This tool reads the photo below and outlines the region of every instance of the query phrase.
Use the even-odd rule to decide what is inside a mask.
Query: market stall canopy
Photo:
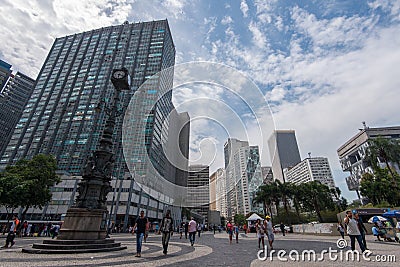
[[[255,221],[259,219],[263,221],[264,219],[260,217],[260,216],[255,213],[253,213],[250,217],[245,220],[250,221]]]
[[[381,216],[392,218],[400,218],[400,210],[392,210],[390,211],[386,212]]]
[[[375,216],[371,217],[368,221],[368,223],[373,223],[379,221],[380,221],[382,222],[387,221],[387,219],[381,216]]]

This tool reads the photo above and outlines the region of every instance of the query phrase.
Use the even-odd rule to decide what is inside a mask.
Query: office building
[[[356,191],[360,199],[359,188],[362,175],[366,173],[373,173],[373,170],[370,164],[366,158],[368,147],[369,146],[368,141],[378,137],[400,140],[400,126],[386,127],[379,127],[369,128],[364,123],[364,128],[360,130],[357,134],[344,143],[337,151],[342,170],[345,172],[349,172],[349,176],[345,178],[349,190]],[[392,167],[400,174],[399,166],[395,163],[391,163]],[[381,161],[381,167],[387,167]]]
[[[132,138],[136,145],[128,155],[136,160],[136,175],[145,176],[149,175],[145,160],[140,161],[148,155],[156,170],[167,180],[173,179],[169,175],[173,173],[166,158],[165,149],[168,138],[168,115],[174,108],[171,100],[173,75],[173,71],[167,71],[159,75],[154,75],[174,65],[175,59],[175,49],[167,20],[149,22],[131,23],[126,22],[121,25],[107,27],[57,38],[54,43],[40,71],[34,90],[18,123],[7,147],[0,161],[0,169],[23,158],[29,158],[38,153],[52,154],[57,158],[59,171],[70,177],[80,177],[88,156],[96,150],[108,117],[107,107],[111,106],[115,90],[109,78],[114,68],[126,67],[131,77],[131,89],[120,93],[120,109],[126,109],[133,95],[144,82],[150,80],[136,99],[142,103],[137,114],[137,127],[133,131],[145,127],[146,131],[132,133]],[[115,179],[132,179],[125,162],[121,141],[123,116],[117,117],[113,138],[115,155],[113,175]],[[120,214],[127,223],[126,216],[139,214],[138,208],[133,206],[129,214]],[[132,205],[132,203],[122,201],[121,205]],[[112,205],[109,193],[107,205]],[[95,112],[95,107],[100,107],[100,112]]]
[[[0,93],[0,158],[2,154],[3,154],[16,126],[33,91],[35,80],[19,72],[18,71],[15,75],[11,74],[1,92]]]
[[[228,218],[232,218],[232,217],[236,211],[232,209],[238,205],[236,205],[237,201],[236,196],[236,185],[238,182],[239,177],[235,177],[234,172],[233,174],[234,168],[234,164],[232,163],[234,155],[241,147],[248,147],[249,145],[248,141],[243,141],[233,138],[228,138],[227,142],[225,142],[224,147],[224,161],[225,165],[226,187],[226,196],[227,214]]]
[[[272,167],[266,166],[262,166],[261,168],[261,172],[263,180],[263,184],[268,184],[273,182],[274,180],[272,171]]]
[[[256,191],[263,181],[261,173],[259,150],[258,146],[249,146],[248,142],[229,138],[225,144],[224,149],[225,154],[226,178],[226,216],[229,218],[233,218],[235,214],[246,214],[252,211],[252,200],[254,197]]]
[[[332,189],[334,189],[335,185],[332,174],[330,166],[327,158],[321,157],[311,157],[303,160],[292,168],[284,170],[285,178],[286,182],[297,184],[306,183],[312,181],[318,181]]]
[[[0,92],[1,94],[2,90],[7,82],[8,79],[11,75],[12,71],[11,69],[12,65],[0,59]]]
[[[191,210],[201,215],[206,219],[208,212],[210,208],[210,184],[209,186],[210,181],[209,166],[207,165],[189,165],[189,171],[187,183],[188,191],[188,202],[191,203]]]
[[[290,168],[294,166],[301,161],[300,155],[294,130],[275,130],[269,139],[268,142],[269,151],[272,163],[272,170],[274,178],[284,182],[283,168]]]

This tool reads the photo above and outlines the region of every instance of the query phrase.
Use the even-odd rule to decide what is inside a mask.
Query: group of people
[[[239,227],[237,223],[234,224],[229,220],[226,226],[226,232],[227,232],[229,236],[229,241],[231,245],[232,243],[233,235],[235,235],[236,239],[236,243],[238,243],[239,231]]]
[[[266,235],[271,250],[273,249],[274,235],[274,231],[273,226],[271,221],[271,217],[267,215],[266,220],[262,221],[259,218],[256,223],[256,231],[258,239],[258,247],[260,248],[261,243],[262,245],[263,250],[265,247],[265,242],[264,240]]]
[[[195,233],[197,230],[198,236],[199,238],[203,229],[203,228],[202,224],[196,222],[192,216],[191,221],[187,222],[182,222],[178,227],[178,231],[180,234],[180,239],[182,239],[183,235],[184,232],[185,234],[185,239],[189,238],[188,237],[189,230],[190,226],[193,234],[193,232],[194,228],[194,222],[196,225],[196,231],[194,231]],[[191,224],[189,223],[192,222]],[[190,234],[189,237],[190,239]]]
[[[348,210],[350,211],[346,211],[346,216],[344,219],[344,225],[339,221],[337,225],[337,229],[344,240],[345,231],[350,238],[351,249],[355,251],[355,241],[356,239],[362,252],[368,249],[365,237],[366,233],[367,235],[367,230],[361,218],[357,212],[353,211]],[[378,220],[374,222],[374,225],[371,230],[373,235],[376,236],[378,241],[382,241],[381,238],[382,238],[386,241],[391,241],[391,238],[387,236],[386,230],[382,222]],[[398,222],[396,227],[400,232],[400,222]],[[390,223],[386,222],[389,223],[386,227],[390,227]]]
[[[140,211],[140,216],[136,220],[134,226],[130,228],[132,233],[132,234],[136,233],[136,257],[141,257],[142,244],[143,240],[146,241],[150,227],[150,223],[148,219],[144,214],[144,211]],[[169,241],[174,231],[174,222],[171,216],[171,211],[167,210],[165,215],[162,220],[159,228],[158,229],[157,233],[162,235],[162,239],[163,253],[165,256],[168,252]],[[192,216],[190,221],[179,226],[180,238],[182,238],[183,230],[185,228],[185,236],[187,239],[187,234],[189,235],[189,239],[192,247],[194,245],[196,237],[196,232],[200,238],[200,233],[203,227],[195,221]]]
[[[14,246],[15,242],[15,236],[22,237],[45,236],[52,237],[52,240],[59,235],[61,225],[57,224],[47,223],[48,224],[42,223],[38,225],[29,223],[25,220],[22,224],[17,215],[13,215],[10,227],[6,226],[4,231],[8,230],[6,241],[5,245],[0,248],[8,248]]]
[[[140,211],[140,216],[136,219],[135,224],[132,228],[132,234],[136,233],[136,257],[141,257],[142,243],[144,238],[145,242],[146,241],[150,227],[150,223],[147,217],[144,216],[144,211]],[[170,238],[173,234],[173,220],[171,216],[171,211],[168,209],[165,215],[162,220],[161,224],[157,233],[162,235],[163,254],[166,255],[168,250],[168,246]]]
[[[345,231],[350,238],[351,248],[353,250],[355,250],[355,240],[358,240],[357,241],[362,252],[363,252],[368,249],[365,237],[366,233],[367,235],[367,230],[363,223],[362,219],[360,218],[358,213],[350,211],[346,211],[346,216],[344,219],[344,227],[341,222],[338,222],[337,230],[338,230],[342,237],[343,239]]]

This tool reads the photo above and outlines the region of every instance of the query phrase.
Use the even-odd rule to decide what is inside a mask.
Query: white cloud
[[[246,0],[242,0],[240,4],[240,8],[244,17],[246,18],[248,15],[249,8],[247,4]]]
[[[258,48],[263,49],[265,48],[267,40],[266,42],[266,39],[265,34],[260,30],[256,23],[252,22],[249,25],[249,29],[251,32],[253,36],[253,42]]]
[[[221,24],[225,25],[233,23],[233,20],[231,16],[226,16],[221,20]]]
[[[357,16],[347,17],[337,17],[330,19],[326,19],[318,20],[314,14],[309,13],[301,8],[294,7],[292,17],[294,20],[297,32],[302,33],[307,37],[311,38],[314,46],[314,52],[319,52],[317,51],[325,52],[325,49],[318,50],[318,48],[325,47],[330,48],[340,45],[348,47],[349,49],[358,47],[365,39],[369,37],[371,30],[377,22],[377,18],[371,17],[361,17]]]
[[[283,100],[286,94],[286,90],[280,86],[275,86],[271,91],[267,92],[266,97],[268,101],[277,101],[279,102]]]

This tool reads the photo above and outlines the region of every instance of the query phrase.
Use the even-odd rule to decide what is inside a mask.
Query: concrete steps
[[[85,253],[108,252],[113,251],[117,251],[122,250],[128,248],[125,246],[121,246],[121,243],[117,243],[112,239],[106,239],[102,240],[44,240],[42,244],[36,243],[32,245],[32,248],[25,248],[21,251],[25,253],[38,254],[64,254]]]

